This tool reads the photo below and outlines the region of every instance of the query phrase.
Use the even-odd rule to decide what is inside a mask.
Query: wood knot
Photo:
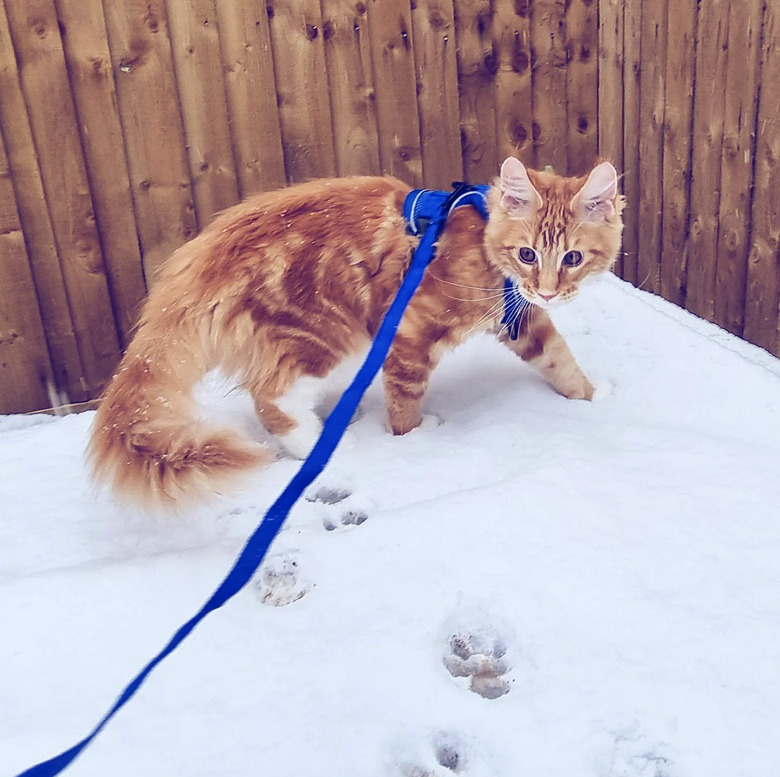
[[[433,9],[429,16],[429,23],[432,28],[438,30],[444,29],[449,26],[446,18],[437,9]]]
[[[358,15],[365,15],[367,11],[367,9],[366,5],[362,2],[358,2],[355,6],[355,10]]]
[[[332,39],[335,34],[335,28],[333,22],[330,20],[326,20],[323,24],[322,34],[325,41]]]
[[[528,131],[522,122],[515,117],[511,122],[509,130],[512,138],[515,144],[520,145],[524,144],[528,138]]]
[[[483,67],[486,73],[493,77],[498,69],[498,58],[494,49],[487,53],[486,53],[483,59]]]

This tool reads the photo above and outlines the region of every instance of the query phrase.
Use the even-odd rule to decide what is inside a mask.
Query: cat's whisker
[[[428,274],[439,282],[471,290],[491,292],[503,292],[503,287],[499,288],[483,287],[473,286],[455,282],[444,279],[436,275],[432,270],[428,269]]]
[[[503,297],[503,291],[494,293],[484,297],[478,297],[462,298],[451,295],[442,290],[442,294],[446,297],[453,300],[465,302],[476,302],[485,301],[498,298],[499,297]]]
[[[503,304],[503,299],[495,303],[471,326],[467,332],[467,336],[471,334],[480,327],[492,318],[498,315],[504,303]]]

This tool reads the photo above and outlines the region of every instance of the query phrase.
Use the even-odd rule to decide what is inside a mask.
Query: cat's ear
[[[587,180],[581,189],[573,198],[570,205],[575,214],[583,221],[598,223],[603,222],[615,213],[615,208],[618,195],[618,178],[615,168],[608,162],[602,162],[592,170]]]
[[[542,205],[542,198],[532,184],[525,167],[519,160],[513,157],[509,157],[502,163],[500,177],[501,205],[511,218],[524,219],[531,218]]]

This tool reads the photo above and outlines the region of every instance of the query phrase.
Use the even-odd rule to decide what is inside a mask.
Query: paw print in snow
[[[323,486],[310,495],[305,496],[308,502],[320,504],[324,507],[323,526],[329,532],[339,529],[362,525],[368,518],[369,510],[358,504],[351,491],[344,488]]]
[[[636,724],[625,730],[609,732],[611,744],[604,748],[598,761],[597,770],[598,777],[676,777],[677,773],[670,747],[664,743],[645,736]]]
[[[285,606],[302,598],[308,592],[310,585],[302,578],[297,559],[287,554],[280,554],[270,557],[264,561],[254,582],[255,589],[262,603],[278,607]]]
[[[400,777],[450,777],[454,774],[467,774],[467,761],[462,743],[456,735],[446,732],[440,732],[429,742],[425,742],[415,748],[417,751],[415,757],[403,761],[400,765]]]
[[[506,645],[500,640],[481,637],[475,635],[458,633],[451,636],[449,642],[449,651],[444,658],[444,664],[449,673],[455,678],[469,678],[469,689],[487,699],[496,699],[508,693],[510,689],[510,683],[506,676],[510,668],[506,658]]]

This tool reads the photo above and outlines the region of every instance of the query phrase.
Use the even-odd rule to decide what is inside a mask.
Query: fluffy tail
[[[206,497],[229,486],[231,481],[266,462],[269,457],[265,448],[229,430],[210,428],[198,420],[197,406],[192,396],[192,388],[211,365],[208,334],[199,331],[196,322],[150,320],[147,316],[130,346],[98,409],[89,446],[89,455],[95,480],[109,482],[118,501],[140,503],[148,507],[169,507]]]

